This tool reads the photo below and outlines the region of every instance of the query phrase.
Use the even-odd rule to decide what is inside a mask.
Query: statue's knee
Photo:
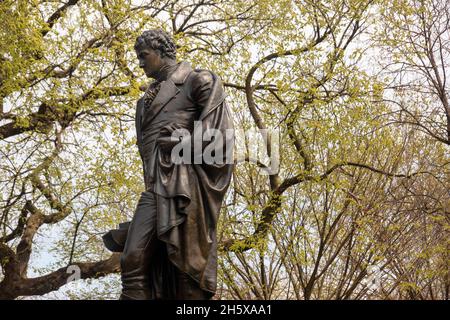
[[[141,250],[131,250],[133,251],[129,251],[122,253],[120,261],[122,272],[131,270],[139,266],[140,262]]]

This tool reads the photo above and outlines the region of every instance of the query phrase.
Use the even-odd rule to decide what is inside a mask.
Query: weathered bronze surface
[[[216,225],[221,205],[232,176],[233,164],[225,159],[233,147],[233,136],[225,136],[225,130],[232,130],[232,123],[226,103],[222,85],[218,76],[207,70],[193,70],[188,62],[177,63],[175,59],[176,48],[170,36],[161,30],[148,30],[136,39],[135,48],[139,63],[148,77],[154,78],[143,97],[137,102],[136,121],[137,145],[143,162],[144,176],[146,190],[141,195],[131,224],[124,223],[116,230],[111,230],[103,237],[106,247],[112,251],[123,251],[121,260],[122,276],[122,299],[210,299],[216,291],[217,279],[217,252]],[[175,163],[171,157],[171,151],[179,141],[170,137],[175,130],[184,129],[191,133],[213,128],[222,131],[224,140],[201,141],[199,149],[192,148],[192,161],[211,144],[224,148],[223,159],[217,163],[194,162],[190,163]],[[187,141],[191,146],[194,142],[192,134]]]

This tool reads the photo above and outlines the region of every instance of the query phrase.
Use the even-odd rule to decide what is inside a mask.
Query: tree
[[[387,59],[383,63],[386,73],[392,81],[389,87],[393,92],[385,99],[396,107],[391,122],[412,125],[439,141],[448,145],[450,144],[450,109],[449,94],[450,90],[447,80],[449,70],[450,46],[450,4],[444,0],[407,0],[403,1],[395,1],[385,6],[381,14],[384,22],[383,31],[378,40],[384,49]]]
[[[254,4],[225,1],[153,1],[137,7],[132,1],[70,1],[66,2],[6,1],[1,2],[1,17],[5,23],[2,29],[2,61],[0,74],[1,112],[0,134],[2,146],[2,204],[0,248],[3,278],[0,284],[0,298],[13,298],[23,295],[40,295],[57,289],[66,283],[68,266],[79,266],[81,278],[99,277],[119,270],[118,255],[108,256],[98,239],[100,234],[132,214],[134,201],[142,185],[138,158],[133,148],[134,138],[128,135],[134,116],[134,107],[143,78],[139,78],[133,50],[134,40],[143,30],[163,24],[170,26],[174,35],[179,41],[180,58],[189,53],[200,59],[207,55],[223,55],[242,39],[233,38],[233,29],[240,27],[250,37],[258,13]],[[52,244],[58,257],[50,272],[29,279],[29,261],[41,232],[58,235]],[[202,18],[206,11],[211,15],[210,19]]]
[[[381,72],[370,73],[365,62],[370,56],[369,47],[373,42],[395,50],[397,44],[378,41],[386,35],[376,28],[382,24],[379,18],[389,14],[389,2],[365,0],[301,1],[287,0],[269,1],[181,0],[149,1],[137,6],[130,0],[73,0],[66,2],[28,1],[2,1],[0,11],[4,26],[1,30],[0,97],[0,148],[3,160],[0,164],[1,207],[0,224],[0,298],[14,299],[22,296],[41,295],[58,290],[79,270],[80,279],[94,279],[119,272],[119,256],[108,254],[99,236],[132,216],[138,195],[142,190],[141,166],[134,143],[134,106],[147,81],[138,69],[133,50],[134,38],[147,28],[161,27],[172,33],[178,43],[178,57],[202,68],[215,70],[223,80],[237,129],[254,130],[254,136],[237,136],[242,153],[236,154],[236,172],[219,221],[220,258],[218,298],[254,299],[448,298],[448,243],[444,234],[448,224],[448,195],[445,191],[448,164],[441,132],[405,126],[384,117],[393,112],[392,104],[386,102],[386,80]],[[68,292],[72,298],[113,298],[118,294],[117,282],[107,277],[103,288],[88,294],[83,290]],[[51,265],[39,266],[38,253],[53,254]],[[429,95],[431,102],[436,103],[438,96]],[[420,94],[416,87],[410,87],[411,92]],[[272,133],[263,140],[265,129]],[[262,156],[254,157],[256,147]],[[418,236],[424,240],[412,244]]]

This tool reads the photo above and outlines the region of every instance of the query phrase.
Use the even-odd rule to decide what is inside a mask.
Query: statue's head
[[[145,31],[137,38],[134,46],[139,62],[139,66],[144,69],[147,76],[155,78],[156,75],[163,65],[176,59],[176,46],[171,36],[166,32],[160,29],[153,29]]]

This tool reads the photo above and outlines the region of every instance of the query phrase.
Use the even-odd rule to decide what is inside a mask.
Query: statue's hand
[[[180,136],[180,134],[174,133],[177,130],[184,129],[175,123],[170,123],[162,128],[157,139],[157,142],[162,150],[165,152],[171,152],[174,146],[178,144],[182,140]]]
[[[170,136],[165,136],[161,137],[158,137],[157,139],[157,143],[163,152],[171,152],[174,146],[180,143],[180,139]]]

